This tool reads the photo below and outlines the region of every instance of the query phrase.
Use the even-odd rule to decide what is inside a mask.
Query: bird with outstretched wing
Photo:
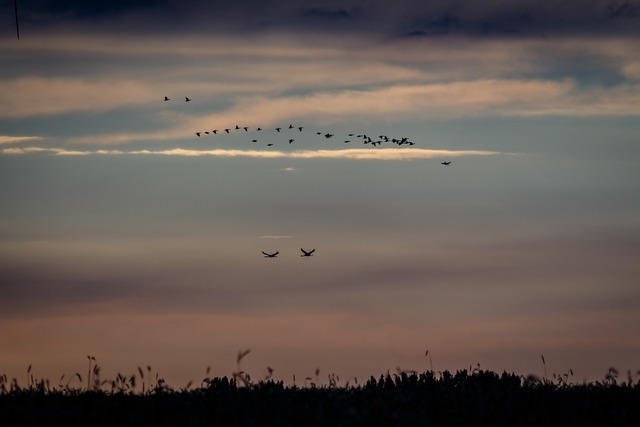
[[[313,249],[310,251],[305,251],[302,247],[301,249],[302,253],[301,257],[308,257],[312,256],[312,255],[315,251],[315,249]]]

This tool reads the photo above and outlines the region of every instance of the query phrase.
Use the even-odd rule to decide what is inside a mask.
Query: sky
[[[389,372],[480,368],[541,376],[573,372],[572,381],[602,380],[611,367],[638,378],[640,351],[640,2],[630,1],[395,1],[121,1],[101,2],[18,0],[19,40],[12,1],[0,5],[0,372],[25,384],[30,374],[55,381],[86,371],[87,355],[95,357],[106,379],[149,366],[175,388],[211,375],[224,376],[241,369],[257,381],[269,373],[287,383],[326,382],[332,373],[344,384]],[[301,257],[301,249],[316,249],[312,257]],[[252,350],[237,366],[237,353]]]

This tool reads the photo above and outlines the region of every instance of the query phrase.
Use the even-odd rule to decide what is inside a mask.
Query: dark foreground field
[[[69,388],[50,388],[46,381],[34,382],[26,389],[2,380],[0,396],[0,425],[5,426],[125,426],[132,425],[177,426],[200,425],[227,426],[464,426],[635,426],[640,425],[640,383],[631,381],[617,383],[615,378],[588,384],[568,384],[560,377],[554,382],[522,377],[514,374],[477,370],[471,373],[465,370],[456,372],[384,375],[357,386],[288,386],[271,380],[252,384],[225,378],[207,379],[199,389],[175,391],[160,383],[144,393],[130,391],[125,377],[107,383],[107,387],[92,391]]]

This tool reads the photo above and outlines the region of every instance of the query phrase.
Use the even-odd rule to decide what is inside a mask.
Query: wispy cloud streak
[[[3,148],[0,152],[7,155],[22,155],[36,153],[46,153],[64,156],[86,155],[93,154],[117,154],[116,150],[112,150],[108,153],[104,152],[104,150],[99,150],[91,152],[87,151],[80,151],[70,150],[59,148],[31,147],[12,147],[10,148]]]
[[[283,158],[294,159],[340,159],[363,160],[411,160],[466,156],[482,156],[503,154],[495,151],[467,150],[439,150],[412,148],[389,148],[322,150],[278,151],[240,150],[228,150],[224,149],[208,150],[197,150],[178,148],[163,150],[134,150],[130,151],[116,150],[95,150],[91,151],[69,150],[58,148],[27,147],[2,148],[2,154],[9,155],[21,155],[35,153],[48,153],[60,156],[117,155],[134,155],[141,156],[145,155],[160,156],[191,157],[211,157],[234,158],[241,157],[271,159]]]
[[[42,137],[36,136],[14,136],[0,135],[0,145],[7,144],[19,143],[38,140],[42,139]]]

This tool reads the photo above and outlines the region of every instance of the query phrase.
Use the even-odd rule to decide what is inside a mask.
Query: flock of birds
[[[380,135],[375,140],[365,133],[359,134],[351,133],[347,135],[351,138],[359,138],[365,144],[369,144],[374,147],[379,146],[384,143],[392,143],[401,146],[405,145],[412,146],[416,144],[405,137],[397,138],[391,138],[385,135]],[[250,127],[246,126],[235,125],[235,127],[194,132],[197,137],[201,137],[207,135],[229,134],[233,131],[240,131],[249,132]],[[303,132],[304,126],[296,126],[289,124],[287,128],[277,127],[273,129],[278,133],[283,133],[283,130]],[[307,251],[301,247],[301,257],[311,257],[316,250],[314,249]],[[322,136],[326,139],[334,138],[334,133],[317,131],[316,135]],[[265,258],[277,258],[279,251],[271,253],[261,251]],[[449,166],[452,161],[444,161],[440,163],[445,166]],[[260,127],[256,127],[255,131],[260,133],[264,130]],[[296,140],[293,138],[288,138],[288,143],[291,144]],[[253,143],[257,143],[259,139],[255,138],[250,141]],[[353,139],[346,139],[343,143],[350,143]],[[191,102],[190,97],[185,97],[185,102]],[[164,102],[172,100],[165,95]],[[267,146],[273,146],[275,143],[268,143]]]
[[[395,144],[399,146],[412,146],[416,144],[407,137],[394,138],[384,135],[379,135],[373,138],[365,133],[355,134],[357,133],[348,133],[348,139],[343,140],[344,143],[349,143],[358,139],[364,144],[374,147],[389,143]],[[238,131],[245,132],[263,132],[263,128],[259,127],[250,129],[248,126],[241,126],[236,124],[235,126],[226,128],[196,131],[195,134],[198,138],[207,135],[223,135]],[[303,133],[304,126],[289,124],[288,127],[277,127],[273,129],[278,134],[283,134],[287,131],[292,132]],[[333,138],[336,135],[334,133],[317,131],[315,135],[329,139]],[[289,133],[285,140],[290,144],[296,142],[295,138]],[[250,141],[253,143],[258,143],[259,139],[253,135]],[[273,142],[269,142],[265,145],[269,147],[274,146]],[[171,101],[171,97],[165,96],[164,101]],[[191,102],[191,98],[185,97],[185,102]]]
[[[304,257],[308,257],[312,256],[316,249],[313,249],[309,251],[304,250],[306,249],[301,248],[302,254],[299,256]],[[269,253],[262,251],[262,255],[263,254],[265,258],[275,258],[279,255],[279,251],[277,251],[273,253]]]
[[[351,133],[347,136],[351,139],[345,139],[343,143],[349,143],[355,140],[355,138],[359,139],[365,144],[369,144],[374,147],[379,146],[384,143],[392,143],[401,146],[405,145],[410,146],[416,145],[406,137],[397,138],[393,138],[386,135],[380,135],[374,139],[370,136],[364,133],[360,134]],[[229,134],[232,132],[240,131],[249,132],[250,128],[246,126],[235,125],[234,127],[219,129],[214,129],[210,131],[198,131],[194,133],[198,137],[205,135],[219,135]],[[277,127],[273,129],[278,134],[283,134],[287,131],[293,131],[299,133],[303,132],[305,126],[295,126],[289,123],[288,127]],[[333,138],[336,135],[334,133],[317,131],[315,135],[329,139]],[[289,134],[285,139],[290,145],[297,140]],[[263,128],[257,127],[250,131],[263,132]],[[255,144],[259,142],[258,138],[252,137],[251,142]],[[274,145],[273,141],[266,144],[269,147]]]

